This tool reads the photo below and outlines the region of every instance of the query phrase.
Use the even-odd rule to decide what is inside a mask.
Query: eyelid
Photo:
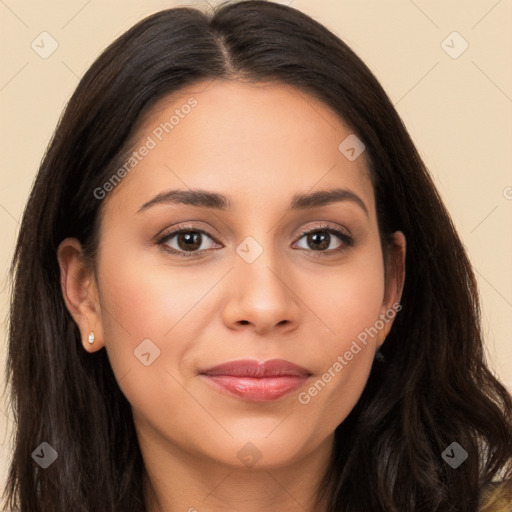
[[[294,245],[300,241],[305,236],[311,233],[320,232],[327,232],[336,236],[342,242],[340,247],[333,249],[321,251],[316,251],[309,249],[299,248],[299,250],[308,252],[311,256],[327,258],[331,256],[336,256],[342,254],[351,248],[354,244],[354,239],[347,228],[344,228],[338,225],[335,227],[330,224],[324,224],[316,225],[308,228],[304,228],[300,233]]]
[[[157,236],[156,244],[164,247],[166,242],[175,236],[182,233],[191,231],[199,233],[206,236],[211,239],[216,243],[220,243],[215,237],[205,230],[196,226],[190,225],[180,225],[171,229],[165,230],[161,234]],[[185,251],[178,251],[174,249],[168,247],[164,248],[168,252],[180,256],[188,257],[192,256],[192,257],[201,255],[208,250],[192,251],[189,252]]]
[[[330,224],[324,223],[326,224],[321,224],[302,229],[297,239],[297,242],[303,236],[312,232],[323,231],[323,230],[333,232],[338,234],[342,234],[348,238],[352,238],[350,231],[346,228],[339,226],[334,226]]]

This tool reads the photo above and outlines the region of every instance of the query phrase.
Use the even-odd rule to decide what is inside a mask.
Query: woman
[[[6,505],[24,511],[302,510],[315,511],[510,511],[512,474],[512,398],[485,365],[476,283],[467,255],[429,175],[392,104],[370,71],[343,42],[321,25],[293,8],[252,0],[224,6],[211,17],[191,8],[169,9],[146,18],[115,41],[88,70],[68,104],[43,161],[26,208],[13,261],[14,290],[9,336],[8,369],[17,428],[6,496]]]

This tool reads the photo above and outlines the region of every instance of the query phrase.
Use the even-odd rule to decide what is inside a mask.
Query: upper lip
[[[250,377],[254,378],[288,376],[307,377],[312,374],[303,367],[282,359],[274,359],[265,361],[251,360],[247,359],[228,362],[209,368],[199,373],[206,375],[223,375],[241,377]]]

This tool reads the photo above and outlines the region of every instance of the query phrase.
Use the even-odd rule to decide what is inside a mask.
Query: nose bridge
[[[267,300],[280,300],[284,299],[288,296],[289,290],[286,285],[286,265],[283,260],[284,256],[279,254],[279,247],[276,247],[272,235],[267,233],[257,235],[258,239],[251,235],[247,236],[236,248],[238,258],[235,264],[235,271],[241,286],[250,286],[243,293],[250,292],[255,295],[261,295],[261,298]]]
[[[232,294],[225,311],[225,320],[229,323],[252,323],[257,330],[267,330],[279,324],[295,324],[299,317],[299,309],[296,298],[293,292],[293,286],[290,282],[291,277],[288,271],[284,255],[280,254],[270,233],[262,233],[248,236],[236,247],[236,256],[232,276],[235,289]]]

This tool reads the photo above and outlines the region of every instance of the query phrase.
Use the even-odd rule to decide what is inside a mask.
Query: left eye
[[[313,230],[303,232],[299,240],[306,239],[306,244],[309,244],[309,247],[299,247],[299,248],[309,250],[324,252],[329,252],[341,250],[346,246],[351,246],[352,240],[349,236],[342,232],[332,228],[323,228],[321,229],[317,228]],[[331,247],[334,240],[333,235],[341,241],[336,247]]]

